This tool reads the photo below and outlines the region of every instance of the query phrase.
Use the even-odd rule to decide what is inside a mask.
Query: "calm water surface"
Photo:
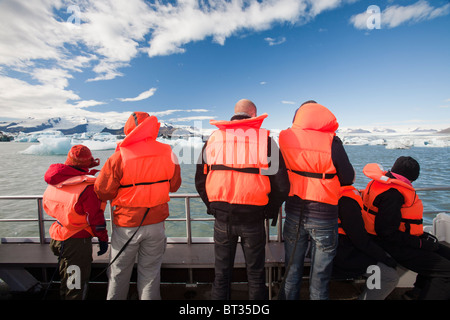
[[[345,148],[357,174],[355,186],[363,189],[369,180],[363,175],[362,170],[365,164],[375,161],[388,170],[399,156],[411,156],[418,160],[421,166],[421,174],[418,180],[413,184],[417,187],[450,186],[450,169],[449,164],[450,148],[414,147],[410,149],[387,149],[381,145],[372,146],[368,145],[356,146],[346,145]],[[42,155],[24,154],[20,152],[30,147],[31,143],[4,142],[0,144],[0,195],[42,195],[46,187],[43,177],[49,166],[54,163],[63,163],[66,157],[61,155]],[[13,201],[3,199],[0,203],[0,218],[37,218],[36,201],[31,200]],[[450,211],[450,202],[448,198],[448,191],[428,191],[419,193],[424,203],[425,211]],[[37,236],[38,232],[35,223],[20,224],[13,222],[0,224],[0,237],[25,236]],[[178,193],[196,193],[194,182],[195,170],[195,164],[181,164],[183,181]],[[194,237],[212,236],[212,222],[193,222],[192,227]],[[166,222],[166,228],[168,236],[185,236],[185,222]],[[172,199],[170,203],[171,218],[184,218],[184,199]],[[206,213],[205,207],[200,199],[191,199],[191,212],[193,217],[209,217]],[[107,159],[115,151],[109,150],[93,151],[93,156],[101,159],[100,169]],[[425,224],[430,225],[435,215],[427,214],[425,218]],[[110,214],[108,210],[105,215],[109,218]],[[50,224],[46,225],[47,231]]]

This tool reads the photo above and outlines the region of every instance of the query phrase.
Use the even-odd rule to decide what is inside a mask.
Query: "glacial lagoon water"
[[[448,143],[450,136],[431,140],[417,138],[411,142],[407,137],[385,141],[373,137],[367,141],[360,137],[341,137],[345,143],[345,148],[356,172],[355,187],[364,188],[369,179],[363,175],[362,170],[365,164],[376,161],[388,170],[398,156],[411,156],[418,160],[421,166],[421,174],[419,178],[414,184],[416,188],[450,186],[450,148]],[[43,140],[39,143],[35,142],[0,142],[0,194],[5,196],[14,195],[42,195],[46,187],[43,177],[45,172],[52,163],[64,163],[68,149],[71,145],[80,142],[66,137],[59,137],[58,140]],[[202,143],[200,137],[188,140],[182,139],[163,141],[170,143],[181,159],[182,185],[177,193],[196,193],[194,181],[195,173],[195,161],[201,151]],[[0,205],[0,219],[37,218],[36,200],[1,200]],[[447,191],[421,191],[419,195],[423,201],[426,212],[450,211],[450,203]],[[37,236],[38,230],[36,223],[30,223],[2,222],[0,226],[0,237],[26,237]],[[94,140],[90,139],[83,142],[91,148],[94,156],[100,158],[101,164],[98,169],[103,165],[109,156],[114,153],[115,139]],[[200,221],[192,223],[192,237],[212,237],[212,222]],[[167,235],[171,237],[186,237],[185,222],[167,221],[166,226]],[[184,199],[172,199],[169,204],[171,213],[170,218],[184,218]],[[192,217],[199,218],[208,218],[203,202],[199,199],[191,199],[190,205]],[[424,219],[425,225],[431,225],[435,214],[426,213]],[[110,219],[110,212],[106,211],[106,217]],[[47,222],[47,231],[51,222]]]

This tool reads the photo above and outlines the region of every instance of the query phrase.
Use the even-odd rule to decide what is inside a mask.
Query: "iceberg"
[[[117,145],[117,141],[115,140],[108,140],[104,141],[94,140],[85,140],[78,143],[72,143],[72,145],[79,144],[85,145],[86,146],[92,151],[112,150],[114,150],[115,149]]]
[[[19,142],[32,142],[30,143],[39,142],[36,144],[32,145],[22,152],[23,154],[46,155],[66,155],[72,146],[78,144],[82,144],[88,147],[91,151],[108,150],[115,150],[117,143],[117,137],[108,133],[96,133],[88,134],[90,133],[75,134],[72,136],[66,136],[59,131],[43,131],[29,134],[22,133],[17,136],[14,141]]]
[[[29,147],[20,153],[26,154],[43,155],[66,155],[70,149],[72,145],[71,143],[71,139],[66,137],[40,137],[38,140],[40,144],[34,145]]]
[[[441,148],[450,147],[450,135],[442,134],[425,134],[422,132],[407,133],[389,132],[383,132],[379,131],[375,133],[359,133],[355,134],[354,132],[349,133],[347,131],[336,134],[341,138],[344,145],[383,145],[388,149],[408,149],[414,147],[428,147]]]

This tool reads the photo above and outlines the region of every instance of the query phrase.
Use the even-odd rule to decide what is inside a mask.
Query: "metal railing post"
[[[191,244],[192,242],[191,220],[190,211],[190,198],[191,197],[187,196],[185,198],[185,204],[186,222],[186,226],[187,240],[187,244]]]
[[[43,210],[43,200],[42,198],[38,198],[37,200],[38,210],[38,222],[39,234],[39,238],[40,244],[45,244],[45,230]]]
[[[55,220],[49,217],[45,218],[45,213],[43,207],[43,200],[42,195],[22,195],[16,196],[0,196],[0,200],[35,200],[37,204],[37,209],[38,217],[30,219],[26,218],[0,218],[0,222],[31,222],[38,223],[39,233],[39,237],[26,238],[18,237],[6,237],[1,239],[1,242],[5,241],[6,242],[16,239],[25,239],[25,241],[38,242],[44,244],[46,240],[45,226],[45,222],[49,221],[53,221]],[[171,194],[171,197],[176,198],[185,198],[186,244],[192,244],[193,240],[192,229],[192,222],[201,221],[213,221],[214,218],[191,218],[190,198],[201,198],[197,193],[180,193],[178,194]],[[283,242],[282,231],[282,227],[283,211],[281,207],[279,212],[276,239],[277,242]],[[433,187],[420,187],[416,188],[416,192],[433,191],[450,191],[450,187],[444,186],[437,186]],[[437,211],[424,211],[425,214],[450,213],[448,210],[439,210]],[[266,225],[267,236],[266,241],[270,243],[270,226],[267,220]],[[110,202],[110,210],[111,218],[106,220],[111,222],[110,231],[111,232],[113,220],[113,209]],[[173,218],[175,219],[168,218],[167,221],[183,221],[183,218]]]

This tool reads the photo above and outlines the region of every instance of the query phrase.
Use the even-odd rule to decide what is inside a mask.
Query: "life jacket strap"
[[[333,179],[336,175],[336,173],[313,173],[311,172],[299,171],[288,169],[290,171],[298,175],[311,178],[320,179]]]
[[[365,204],[363,208],[364,210],[365,211],[371,214],[376,215],[377,213],[377,212],[371,209],[369,209]]]
[[[147,185],[153,185],[153,184],[169,182],[169,180],[165,179],[167,180],[163,180],[152,182],[143,182],[134,184],[122,185],[118,187],[120,188],[128,188],[136,186]]]
[[[256,174],[260,174],[262,171],[258,168],[251,167],[247,168],[236,168],[223,165],[211,165],[205,164],[204,167],[204,174],[206,174],[211,171],[234,171],[244,173]]]
[[[423,219],[407,219],[403,218],[402,217],[401,222],[404,222],[406,224],[414,224],[419,225],[423,224]]]

